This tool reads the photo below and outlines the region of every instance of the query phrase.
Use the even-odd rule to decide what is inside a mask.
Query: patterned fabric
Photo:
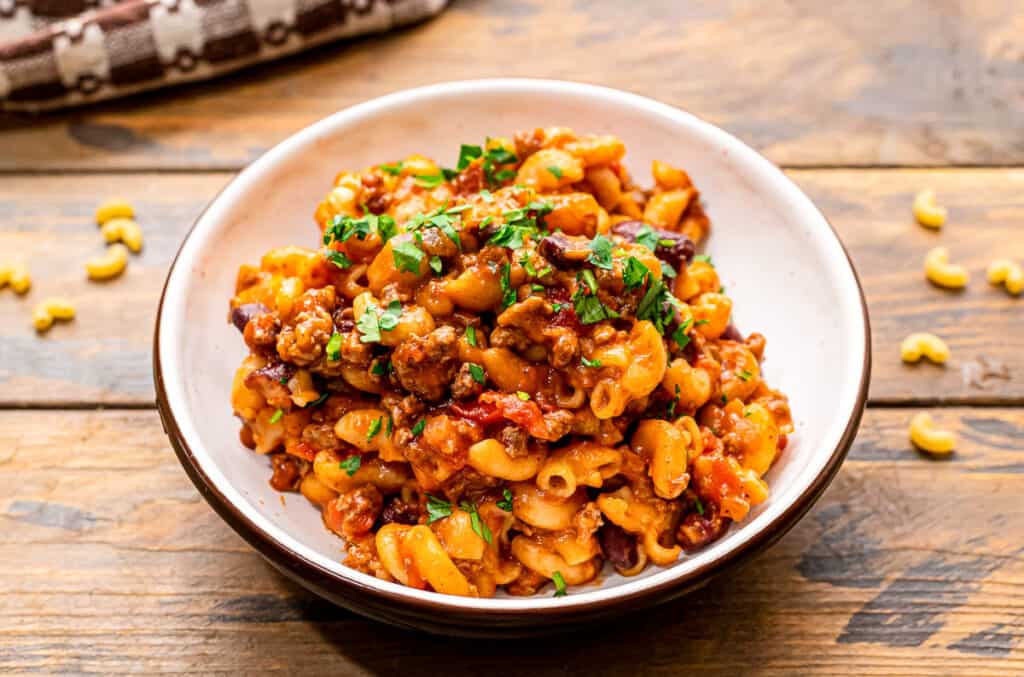
[[[448,0],[0,0],[0,108],[32,112],[83,104],[171,84],[210,78],[248,65],[294,53],[320,43],[366,33],[384,31],[438,14]]]

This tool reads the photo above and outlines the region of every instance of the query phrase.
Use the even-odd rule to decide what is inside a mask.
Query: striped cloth
[[[0,109],[33,112],[83,104],[177,83],[210,78],[252,64],[285,56],[327,41],[381,31],[427,18],[441,12],[449,0],[0,0]]]

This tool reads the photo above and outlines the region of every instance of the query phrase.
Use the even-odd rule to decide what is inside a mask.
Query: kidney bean
[[[244,332],[246,326],[252,318],[258,315],[269,312],[269,309],[261,303],[251,303],[249,304],[243,304],[232,309],[230,316],[231,321],[240,332]]]
[[[276,491],[290,491],[295,489],[298,480],[300,476],[300,470],[295,460],[286,454],[275,454],[271,456],[273,472],[270,484]]]
[[[589,238],[569,236],[562,233],[554,233],[543,238],[538,246],[539,253],[558,268],[571,268],[581,266],[591,253]]]
[[[659,241],[655,249],[655,256],[668,264],[678,271],[684,263],[690,263],[695,255],[696,247],[692,240],[683,234],[656,228],[650,226]],[[616,234],[635,242],[640,230],[647,224],[639,219],[616,224],[611,230]],[[661,244],[662,240],[671,242],[671,244]]]
[[[743,336],[739,331],[734,324],[730,322],[721,336],[722,339],[727,340],[742,342],[745,340]]]
[[[419,522],[420,512],[418,505],[406,502],[397,497],[393,497],[385,503],[380,516],[380,521],[381,525],[391,523],[395,523],[409,525],[415,525]]]
[[[609,522],[603,525],[598,532],[599,540],[603,554],[618,569],[629,569],[636,566],[638,556],[636,546],[636,537],[615,524]]]

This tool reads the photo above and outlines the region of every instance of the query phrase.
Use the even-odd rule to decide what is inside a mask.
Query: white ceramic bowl
[[[569,82],[506,79],[448,83],[399,92],[343,110],[291,136],[248,167],[214,199],[187,237],[168,276],[157,320],[154,365],[161,416],[185,469],[213,507],[276,566],[315,591],[361,614],[444,633],[499,634],[537,631],[558,624],[581,622],[682,594],[786,532],[824,490],[850,446],[865,403],[870,363],[869,324],[859,282],[839,239],[819,210],[779,169],[731,135],[671,106],[624,92]],[[548,125],[566,125],[578,131],[616,134],[627,143],[626,165],[641,184],[648,183],[651,160],[662,159],[685,168],[700,189],[713,225],[706,248],[735,303],[734,320],[743,332],[758,331],[769,337],[764,372],[767,381],[789,396],[797,428],[786,450],[768,475],[771,497],[711,546],[666,568],[652,566],[639,576],[625,579],[608,569],[597,584],[572,589],[570,595],[474,599],[440,595],[381,581],[343,566],[340,541],[324,528],[317,510],[299,496],[289,496],[285,505],[270,487],[268,462],[241,446],[228,400],[233,372],[246,352],[237,332],[225,319],[238,265],[257,260],[269,248],[290,244],[316,246],[318,233],[310,215],[340,169],[356,169],[419,152],[452,166],[461,143],[480,143],[485,136]]]

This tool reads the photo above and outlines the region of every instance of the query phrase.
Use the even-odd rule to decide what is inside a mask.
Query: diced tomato
[[[474,403],[464,404],[456,402],[451,405],[452,412],[463,418],[485,426],[494,424],[500,422],[503,418],[497,407],[489,402],[479,401]]]
[[[522,401],[517,395],[494,392],[486,392],[480,396],[481,402],[493,402],[502,417],[515,423],[528,431],[532,435],[546,440],[547,430],[541,410],[533,400]]]

